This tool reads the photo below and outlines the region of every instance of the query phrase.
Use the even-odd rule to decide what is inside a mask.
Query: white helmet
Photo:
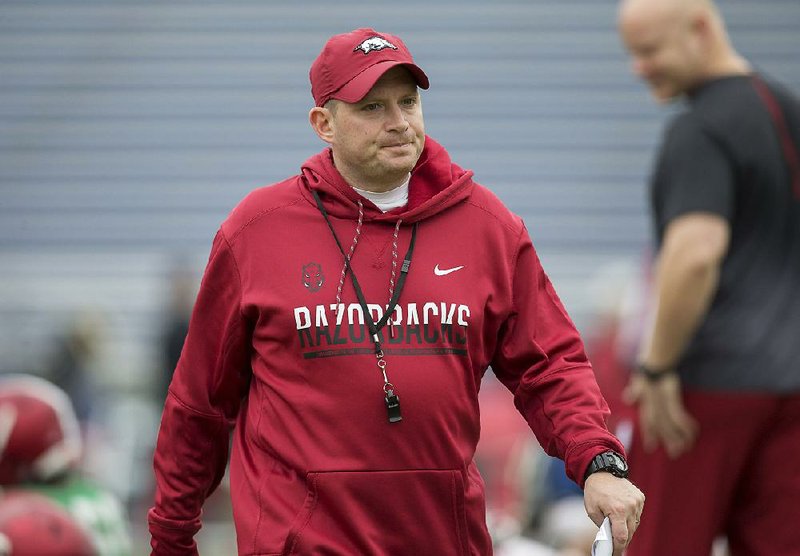
[[[0,485],[7,486],[30,482],[47,481],[58,477],[77,466],[81,457],[82,444],[79,426],[73,406],[65,392],[47,380],[31,375],[7,375],[0,378]]]

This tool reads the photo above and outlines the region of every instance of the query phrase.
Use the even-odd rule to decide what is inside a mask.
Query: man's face
[[[648,83],[652,94],[659,102],[667,102],[685,93],[698,83],[700,71],[699,66],[702,54],[698,37],[693,31],[690,19],[674,13],[663,13],[647,7],[641,8],[641,3],[638,8],[623,10],[620,17],[619,30],[623,41],[632,58],[633,72]]]
[[[351,184],[364,189],[383,190],[400,184],[414,167],[424,147],[424,124],[421,102],[416,82],[404,67],[395,67],[385,73],[362,100],[353,104],[337,101],[332,108],[331,127],[332,131],[331,142],[336,167]]]

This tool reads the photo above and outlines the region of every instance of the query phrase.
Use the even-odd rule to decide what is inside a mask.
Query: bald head
[[[619,8],[619,15],[620,23],[627,22],[649,22],[654,24],[669,25],[685,23],[698,16],[707,17],[721,23],[720,14],[712,0],[621,0]]]
[[[664,102],[680,96],[713,76],[747,71],[747,65],[735,52],[729,42],[722,18],[713,0],[622,0],[619,9],[619,28],[622,39],[632,58],[634,72],[648,83],[654,96],[660,101]]]

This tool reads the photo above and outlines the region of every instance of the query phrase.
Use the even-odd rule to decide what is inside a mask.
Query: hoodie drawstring
[[[336,295],[336,301],[337,307],[341,305],[341,295],[347,271],[348,268],[361,234],[361,230],[363,222],[363,204],[359,199],[358,204],[359,213],[355,232],[349,252],[345,259],[341,273]]]
[[[392,242],[392,263],[390,280],[389,285],[389,303],[394,295],[395,282],[398,256],[398,243],[399,229],[403,220],[399,218],[395,225]],[[391,317],[387,320],[387,324],[389,327],[389,334],[392,339],[394,339],[396,334],[393,321],[392,321]]]
[[[336,301],[337,307],[341,305],[341,296],[348,267],[349,267],[361,234],[364,213],[363,208],[363,203],[358,199],[358,219],[354,235],[349,252],[344,261],[336,294]],[[394,294],[398,256],[398,244],[399,230],[403,220],[399,218],[395,225],[392,240],[392,255],[391,272],[389,284],[388,301],[391,301]],[[389,335],[393,340],[396,336],[396,332],[393,321],[390,317],[387,321],[389,328]]]

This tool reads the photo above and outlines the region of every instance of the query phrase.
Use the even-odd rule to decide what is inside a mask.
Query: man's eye
[[[639,48],[637,54],[645,58],[654,56],[658,51],[658,47],[655,45],[647,45]]]
[[[378,103],[368,103],[362,107],[362,110],[367,111],[374,111],[380,108],[380,104]]]
[[[402,102],[403,105],[407,107],[412,107],[417,104],[417,100],[416,97],[411,97],[404,99]]]

